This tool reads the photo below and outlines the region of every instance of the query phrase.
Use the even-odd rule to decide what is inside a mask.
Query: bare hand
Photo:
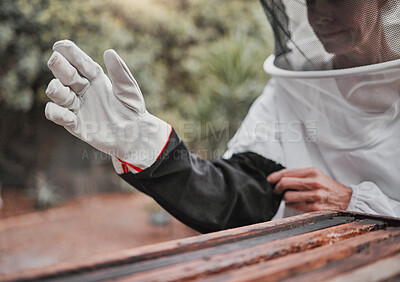
[[[306,168],[304,169],[286,169],[275,172],[268,176],[268,181],[274,184],[276,183],[275,191],[277,194],[281,194],[285,192],[284,199],[287,207],[304,212],[327,210],[346,210],[350,202],[352,194],[352,189],[332,179],[316,168]]]

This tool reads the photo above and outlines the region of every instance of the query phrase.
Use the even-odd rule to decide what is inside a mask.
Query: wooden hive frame
[[[0,280],[79,281],[117,280],[124,281],[188,281],[193,280],[228,281],[276,281],[280,280],[297,281],[352,281],[356,280],[375,281],[400,279],[400,219],[337,211],[326,211],[310,213],[274,221],[157,244],[128,250],[100,257],[96,257],[80,263],[67,264],[67,263],[1,276]]]

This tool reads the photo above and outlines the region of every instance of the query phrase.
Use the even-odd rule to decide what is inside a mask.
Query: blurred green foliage
[[[142,89],[149,111],[172,124],[189,144],[191,148],[212,150],[225,148],[227,139],[231,137],[253,101],[261,92],[268,78],[262,69],[263,61],[272,49],[272,38],[270,29],[260,4],[255,0],[115,0],[109,1],[101,0],[71,1],[57,0],[1,0],[0,5],[0,60],[2,64],[0,71],[0,101],[12,108],[28,111],[35,105],[43,106],[47,99],[43,92],[52,77],[46,66],[54,42],[61,39],[71,39],[103,67],[102,53],[107,49],[114,48],[128,64]],[[187,136],[181,125],[183,120],[196,124],[193,136]],[[214,134],[222,134],[228,138],[215,138]],[[212,129],[209,133],[206,125]]]

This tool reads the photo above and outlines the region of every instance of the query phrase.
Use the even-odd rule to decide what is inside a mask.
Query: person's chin
[[[351,48],[350,47],[349,41],[344,37],[338,37],[334,40],[328,40],[320,39],[320,40],[323,45],[326,52],[337,55],[342,54],[348,53]]]

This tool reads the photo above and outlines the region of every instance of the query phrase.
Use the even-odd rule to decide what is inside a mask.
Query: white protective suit
[[[263,93],[254,103],[239,130],[229,143],[226,157],[239,152],[252,151],[280,163],[289,169],[313,167],[318,168],[331,178],[353,189],[353,194],[347,210],[352,211],[400,217],[400,94],[400,59],[341,69],[333,69],[332,62],[333,55],[326,52],[305,17],[307,13],[307,4],[303,1],[286,1],[262,1],[268,13],[285,11],[284,21],[275,26],[274,33],[287,23],[287,33],[290,37],[278,47],[280,55],[272,55],[264,62],[264,70],[272,76]],[[398,33],[399,5],[397,0],[388,1],[382,13],[387,40],[392,50],[398,52]],[[275,218],[297,214],[296,210],[284,209],[284,202]],[[327,2],[326,5],[335,5],[326,0],[316,0],[311,2]],[[272,15],[273,21],[280,17]]]

